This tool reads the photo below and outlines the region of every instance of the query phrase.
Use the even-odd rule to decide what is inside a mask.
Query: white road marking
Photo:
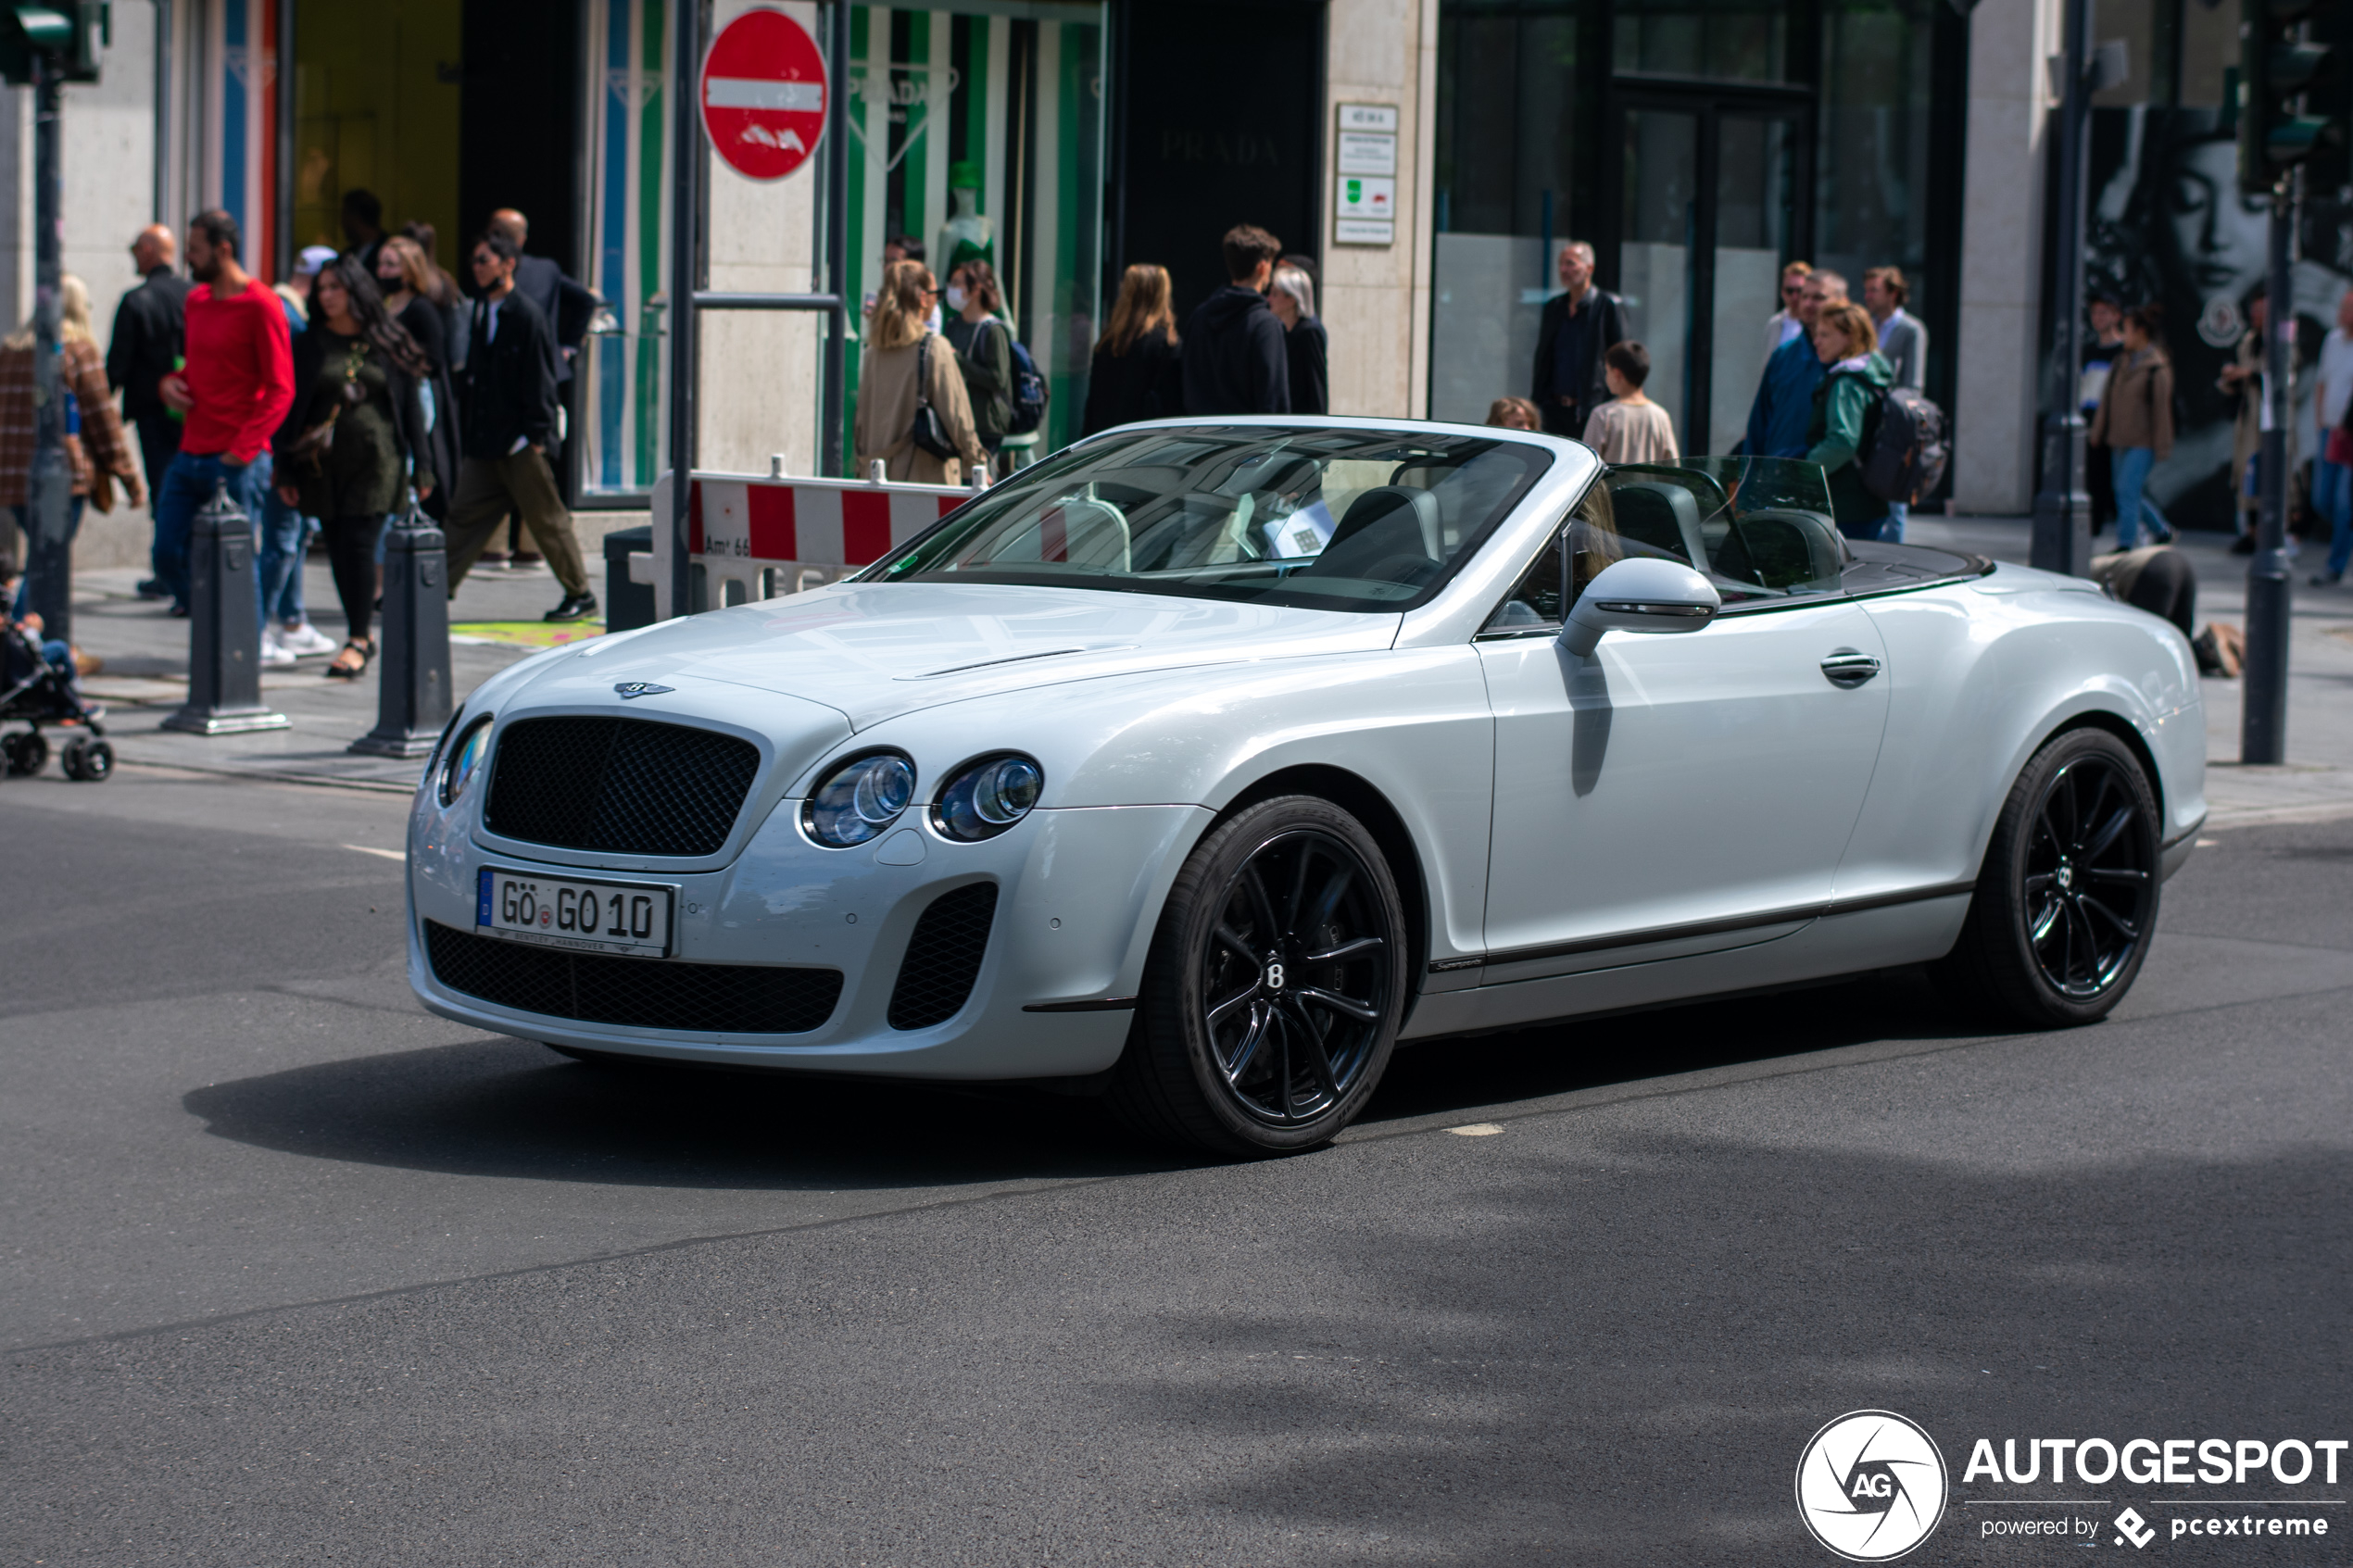
[[[405,863],[406,858],[405,852],[348,844],[345,844],[340,847],[355,852]]]
[[[1499,1124],[1489,1122],[1447,1128],[1446,1131],[1455,1135],[1469,1137],[1481,1137],[1500,1135],[1504,1129]]]

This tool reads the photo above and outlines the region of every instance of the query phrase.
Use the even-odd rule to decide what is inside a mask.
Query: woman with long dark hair
[[[420,495],[430,494],[437,484],[418,389],[432,364],[409,333],[387,314],[374,281],[358,259],[346,256],[325,267],[314,281],[310,326],[293,344],[296,400],[273,444],[279,495],[287,505],[322,521],[337,592],[348,622],[347,641],[325,671],[330,678],[358,679],[376,653],[371,621],[376,591],[375,546],[388,516],[399,507],[411,474]]]
[[[1165,268],[1149,263],[1126,267],[1108,325],[1094,348],[1081,434],[1090,434],[1131,421],[1176,416],[1184,412],[1180,350],[1172,301],[1172,281]]]

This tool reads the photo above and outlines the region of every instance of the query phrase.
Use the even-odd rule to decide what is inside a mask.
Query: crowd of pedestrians
[[[118,494],[152,510],[151,576],[138,589],[179,618],[190,614],[190,544],[196,512],[223,492],[252,519],[264,665],[330,656],[327,676],[356,680],[372,662],[385,527],[414,507],[450,530],[451,592],[471,566],[510,556],[489,549],[501,528],[517,527],[536,546],[515,562],[548,561],[564,595],[548,621],[582,620],[598,609],[551,459],[563,438],[562,387],[598,301],[551,260],[524,253],[527,220],[510,208],[494,214],[471,258],[474,287],[466,292],[434,259],[438,235],[429,223],[386,232],[379,201],[356,190],[343,200],[344,247],[307,246],[284,280],[266,285],[248,269],[236,220],[220,209],[198,213],[188,224],[184,277],[174,233],[160,223],[140,231],[130,250],[141,282],[121,297],[103,358],[91,324],[87,288],[71,274],[63,278],[59,354],[67,405],[67,454],[75,476],[69,527],[78,528],[85,506],[110,511]],[[34,335],[31,323],[0,343],[0,499],[23,525],[34,441]],[[346,634],[340,644],[311,626],[303,603],[301,565],[316,534],[328,554]]]
[[[1877,496],[1861,481],[1866,447],[1876,436],[1890,391],[1923,391],[1929,342],[1924,325],[1907,310],[1910,286],[1898,267],[1876,267],[1866,271],[1863,305],[1851,303],[1845,277],[1798,259],[1781,268],[1779,307],[1763,324],[1764,366],[1736,454],[1806,460],[1825,468],[1836,522],[1851,537],[1901,541],[1906,504]],[[1595,282],[1595,254],[1589,243],[1571,240],[1561,246],[1556,262],[1561,290],[1546,301],[1540,317],[1529,397],[1498,397],[1485,419],[1490,426],[1543,432],[1582,440],[1610,463],[1671,463],[1680,452],[1670,412],[1643,393],[1652,363],[1648,348],[1631,338],[1627,301]]]
[[[858,473],[880,460],[888,478],[961,484],[975,470],[1002,473],[1034,438],[1044,408],[1045,386],[1014,332],[993,264],[962,245],[944,289],[925,264],[924,246],[911,236],[894,236],[885,245],[882,283],[865,303],[867,323],[852,432]],[[1171,273],[1152,263],[1126,267],[1104,329],[1095,343],[1079,433],[1085,436],[1134,421],[1187,415],[1323,414],[1329,412],[1328,335],[1316,312],[1313,260],[1283,252],[1279,239],[1260,227],[1241,224],[1220,243],[1227,279],[1177,327]]]

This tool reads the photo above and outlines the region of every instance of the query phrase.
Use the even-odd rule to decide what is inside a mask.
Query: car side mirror
[[[1604,631],[1647,633],[1686,633],[1703,629],[1722,607],[1718,594],[1699,572],[1679,561],[1656,558],[1635,558],[1618,560],[1597,574],[1579,597],[1563,625],[1559,640],[1568,652],[1582,658],[1592,656]]]

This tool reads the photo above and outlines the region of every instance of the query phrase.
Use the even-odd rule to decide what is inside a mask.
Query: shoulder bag
[[[937,458],[946,459],[959,456],[928,396],[928,354],[933,336],[927,332],[919,345],[916,405],[910,434],[914,445]]]
[[[338,390],[338,400],[324,420],[303,431],[289,445],[286,455],[287,467],[299,478],[321,475],[326,458],[332,448],[334,424],[343,408],[365,401],[366,392],[357,380],[367,351],[365,342],[356,342],[347,354],[344,383]]]

